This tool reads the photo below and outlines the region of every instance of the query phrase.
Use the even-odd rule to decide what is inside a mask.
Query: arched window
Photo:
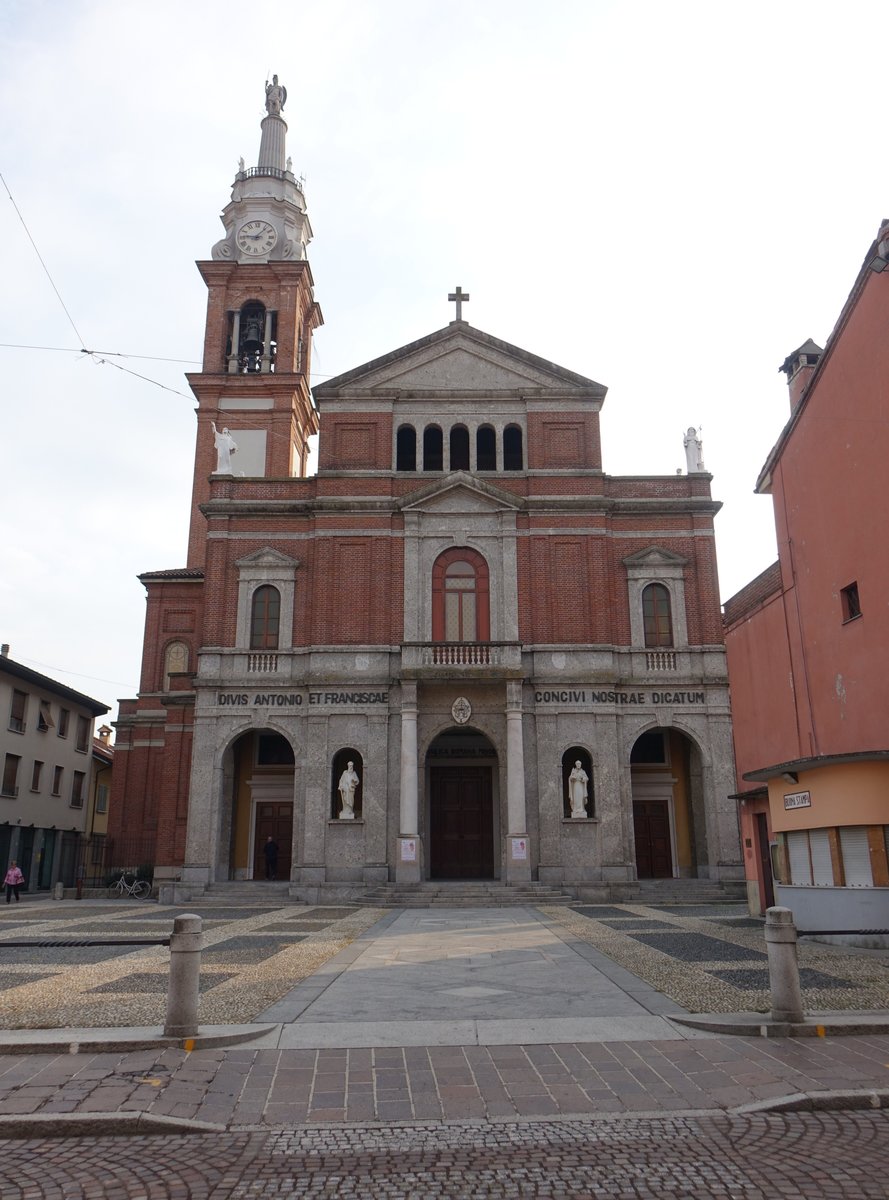
[[[496,437],[494,428],[489,425],[483,425],[478,428],[476,435],[476,465],[478,471],[496,471]]]
[[[170,675],[177,673],[187,672],[189,667],[189,647],[185,642],[175,641],[168,644],[164,654],[164,690],[169,690],[171,685]]]
[[[461,425],[456,425],[451,428],[450,435],[450,470],[469,470],[470,464],[469,441],[469,433],[466,427]]]
[[[334,819],[360,819],[363,811],[363,792],[364,772],[362,755],[353,748],[345,748],[338,751],[333,757],[331,777],[331,814]],[[349,808],[348,799],[351,799],[352,816],[348,816]]]
[[[416,471],[416,431],[412,426],[403,425],[397,430],[396,451],[396,471]]]
[[[595,816],[592,761],[590,753],[583,747],[573,746],[564,752],[562,759],[562,792],[563,814],[567,819],[573,816],[572,796],[577,807],[577,811],[581,810],[584,790],[586,794],[585,814],[587,818]],[[580,773],[575,775],[578,763]]]
[[[659,583],[653,583],[646,586],[642,593],[642,599],[644,634],[644,643],[647,648],[662,647],[672,647],[674,643],[673,636],[670,594],[666,587]]]
[[[277,649],[279,645],[280,601],[280,594],[277,588],[269,585],[262,585],[253,593],[251,606],[250,649]]]
[[[521,427],[514,425],[510,425],[505,428],[503,436],[504,464],[504,470],[523,470],[523,441]]]
[[[424,429],[423,438],[423,471],[441,471],[443,467],[443,437],[441,428],[434,426],[428,426]]]
[[[490,640],[489,583],[488,567],[482,555],[466,547],[449,549],[437,559],[433,569],[433,608],[432,637],[437,642],[451,641],[472,642]]]

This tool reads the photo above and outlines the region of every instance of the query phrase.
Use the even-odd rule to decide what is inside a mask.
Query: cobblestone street
[[[263,1200],[267,1197],[416,1200],[437,1198],[611,1197],[646,1200],[664,1196],[750,1200],[785,1196],[809,1200],[885,1200],[889,1116],[885,1111],[718,1116],[495,1124],[456,1123],[440,1127],[347,1127],[171,1137],[56,1139],[0,1142],[0,1178],[3,1200]]]

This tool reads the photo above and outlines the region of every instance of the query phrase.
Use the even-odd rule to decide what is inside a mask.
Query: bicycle
[[[148,881],[139,879],[134,877],[132,883],[127,883],[127,872],[123,872],[119,878],[107,887],[107,891],[109,899],[117,899],[129,896],[138,899],[147,899],[151,893],[151,885]]]

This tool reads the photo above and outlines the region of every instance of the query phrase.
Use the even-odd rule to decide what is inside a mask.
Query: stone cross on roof
[[[468,302],[470,298],[469,293],[463,293],[460,285],[457,285],[456,291],[449,294],[448,299],[451,302],[456,302],[456,315],[455,319],[458,321],[462,320],[462,302]]]

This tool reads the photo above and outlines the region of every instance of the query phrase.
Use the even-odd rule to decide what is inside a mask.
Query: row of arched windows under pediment
[[[426,424],[420,432],[414,425],[405,423],[399,426],[396,435],[396,470],[408,472],[438,472],[446,470],[507,471],[520,471],[524,469],[523,432],[519,424],[506,425],[499,440],[496,428],[488,423],[474,429],[474,439],[468,425],[455,423],[446,430],[439,424]]]

